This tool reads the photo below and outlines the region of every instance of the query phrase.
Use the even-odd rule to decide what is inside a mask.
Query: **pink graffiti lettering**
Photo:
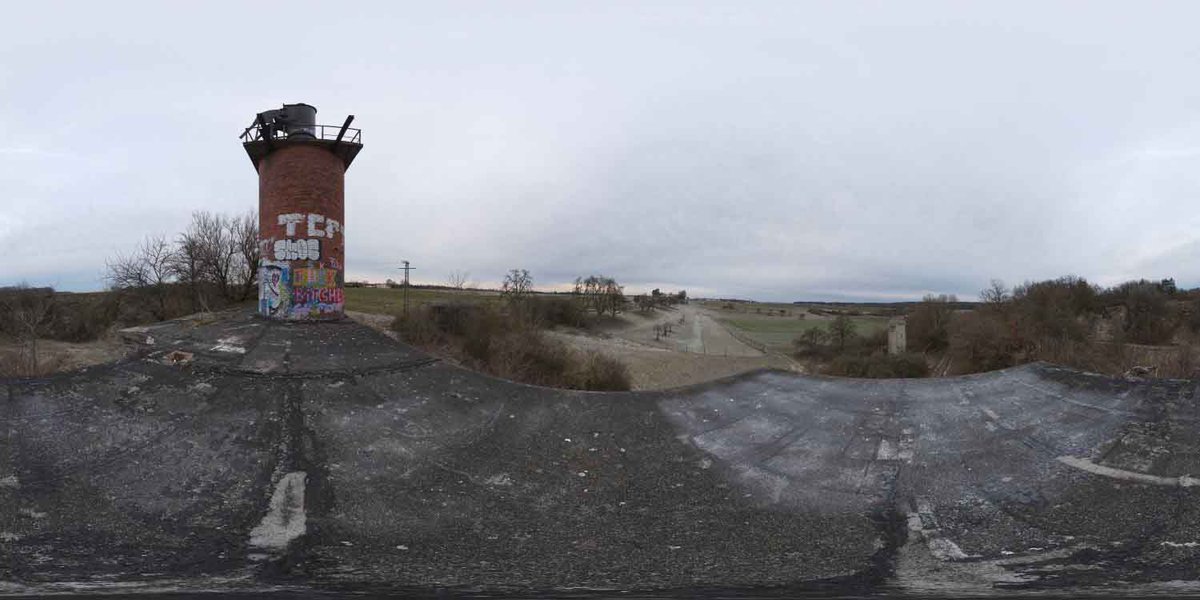
[[[319,303],[332,304],[340,304],[344,302],[344,293],[342,289],[334,288],[293,288],[293,304],[300,304]]]

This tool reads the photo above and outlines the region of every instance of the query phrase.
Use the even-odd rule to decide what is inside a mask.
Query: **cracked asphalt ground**
[[[355,323],[270,324],[248,314],[227,313],[209,323],[183,319],[131,331],[142,351],[126,361],[44,379],[0,381],[0,593],[131,591],[401,590],[746,589],[1004,593],[1026,589],[1196,592],[1200,568],[1200,409],[1195,381],[1123,381],[1038,364],[970,377],[918,380],[849,380],[764,371],[700,386],[660,392],[592,393],[537,388],[503,381],[448,365]]]

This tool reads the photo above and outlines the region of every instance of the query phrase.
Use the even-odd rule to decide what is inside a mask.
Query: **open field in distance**
[[[793,347],[793,340],[805,330],[816,328],[826,328],[832,319],[809,315],[802,319],[797,317],[757,317],[744,316],[733,318],[719,318],[721,323],[735,330],[735,333],[766,346],[769,351],[791,354]],[[857,334],[865,336],[886,329],[888,318],[878,317],[851,317]]]
[[[376,314],[398,315],[403,310],[404,292],[403,288],[383,288],[345,287],[345,306],[347,310]],[[408,292],[410,310],[424,305],[451,302],[497,302],[501,299],[499,292],[482,290],[463,290],[444,288],[429,288],[411,287]]]
[[[827,311],[857,312],[860,316],[851,316],[857,334],[866,336],[885,329],[889,318],[887,308],[831,305],[816,307],[782,303],[703,301],[702,305],[708,312],[736,335],[765,346],[768,351],[789,354],[793,351],[793,340],[807,329],[825,328],[833,318]],[[820,315],[809,310],[820,311]]]

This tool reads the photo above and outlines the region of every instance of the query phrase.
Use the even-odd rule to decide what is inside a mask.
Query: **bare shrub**
[[[867,378],[919,378],[928,376],[928,367],[922,355],[917,353],[907,353],[896,355],[890,355],[885,352],[877,350],[867,355],[846,353],[835,357],[823,372],[830,375]]]
[[[571,387],[575,389],[602,391],[620,391],[629,390],[631,386],[631,378],[627,366],[618,360],[594,351],[589,351],[573,362],[573,367],[568,374],[568,378],[572,383]]]
[[[968,372],[975,372],[1000,369],[1012,366],[1023,356],[1022,352],[1024,345],[1013,328],[999,315],[975,311],[956,317],[950,339],[951,355],[966,365]]]
[[[1027,282],[1013,290],[1011,301],[1023,336],[1030,339],[1063,338],[1078,341],[1084,340],[1090,329],[1090,320],[1101,314],[1102,304],[1099,288],[1078,277],[1066,276],[1057,279],[1038,282]]]
[[[38,345],[36,360],[32,360],[29,348],[0,350],[0,377],[37,377],[61,371],[66,363],[67,355],[60,353],[46,353],[42,345]]]
[[[1197,358],[1193,346],[1189,345],[1180,346],[1176,348],[1173,356],[1161,370],[1161,375],[1166,377],[1179,378],[1195,378],[1197,374]]]
[[[25,346],[20,359],[8,358],[9,369],[14,369],[25,375],[41,375],[44,365],[40,364],[39,340],[46,335],[54,320],[56,304],[56,296],[53,288],[31,288],[25,284],[6,290],[0,296],[0,329],[19,340]]]
[[[829,335],[827,330],[823,328],[814,327],[805,330],[793,340],[793,345],[796,355],[800,357],[811,358],[826,357],[829,353]]]
[[[536,327],[552,327],[560,325],[570,327],[584,327],[587,323],[587,317],[581,304],[573,298],[561,297],[536,297],[530,299],[527,315]]]
[[[95,340],[108,332],[117,322],[120,312],[120,303],[116,295],[109,293],[95,294],[63,294],[58,296],[56,301],[57,305],[56,316],[46,335],[51,339],[73,342],[81,342]]]
[[[952,295],[928,295],[906,316],[906,331],[907,339],[914,349],[926,352],[937,352],[948,348],[950,339],[950,322],[954,313],[953,305],[958,299]]]
[[[992,289],[982,294],[987,302],[972,312],[955,317],[951,326],[950,352],[956,363],[966,372],[993,370],[1037,360],[1042,360],[1090,371],[1116,374],[1124,371],[1127,360],[1124,340],[1146,330],[1128,326],[1116,332],[1112,343],[1103,343],[1089,338],[1094,322],[1102,314],[1105,303],[1118,300],[1135,304],[1149,296],[1151,305],[1156,294],[1162,295],[1156,284],[1127,285],[1104,292],[1081,278],[1069,276],[1040,282],[1028,282],[1016,288],[1010,296],[1003,295],[1001,286],[994,283]],[[1155,313],[1154,322],[1160,323],[1162,313]]]
[[[410,343],[419,346],[429,348],[437,347],[443,340],[443,333],[431,313],[431,307],[423,306],[415,309],[406,314],[400,314],[395,317],[392,323],[392,329],[401,335],[401,337]]]
[[[1167,292],[1163,288],[1162,284],[1143,280],[1124,282],[1105,293],[1107,300],[1120,302],[1126,308],[1125,334],[1130,342],[1142,344],[1160,344],[1168,342],[1179,324],[1179,317],[1171,308]]]
[[[622,363],[604,356],[577,352],[545,336],[538,328],[539,319],[531,319],[511,306],[508,312],[499,306],[472,304],[449,304],[424,307],[394,321],[393,328],[408,342],[436,352],[450,355],[463,364],[499,377],[536,385],[576,389],[601,390],[627,390],[631,386],[628,372]],[[543,306],[564,306],[557,303],[548,303]]]

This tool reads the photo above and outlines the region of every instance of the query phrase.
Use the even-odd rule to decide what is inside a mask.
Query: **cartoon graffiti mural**
[[[259,298],[259,313],[264,316],[271,317],[281,316],[287,313],[292,296],[290,283],[289,268],[285,263],[281,265],[266,263],[259,270],[260,293]]]

